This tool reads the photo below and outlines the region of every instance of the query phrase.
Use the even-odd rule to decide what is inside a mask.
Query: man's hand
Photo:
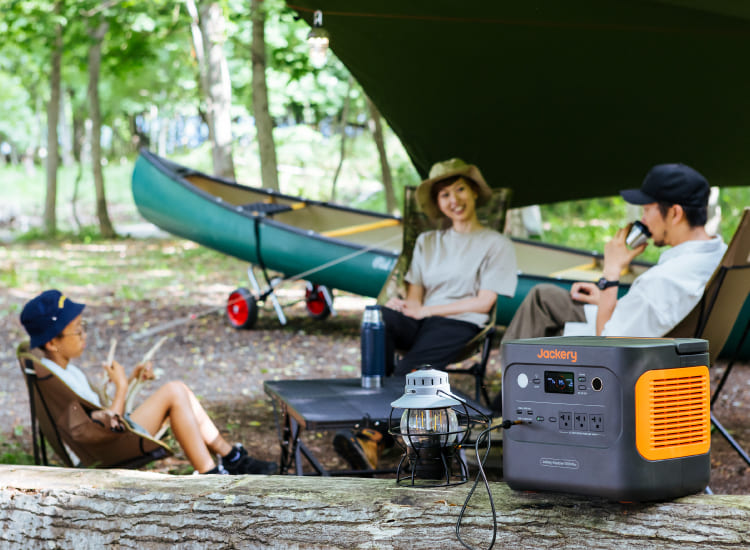
[[[647,243],[633,249],[628,248],[625,241],[630,225],[623,228],[619,229],[614,236],[605,246],[604,253],[603,276],[608,279],[613,280],[617,280],[625,269],[629,266],[633,259],[644,251],[647,246]]]
[[[573,300],[584,303],[598,305],[600,297],[601,291],[594,283],[586,282],[575,282],[571,287],[570,295]]]

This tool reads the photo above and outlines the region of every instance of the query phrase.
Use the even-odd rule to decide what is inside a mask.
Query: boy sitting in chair
[[[115,361],[103,367],[115,387],[115,396],[109,408],[94,411],[90,418],[113,431],[123,431],[123,421],[136,431],[144,431],[153,436],[167,419],[176,438],[194,469],[203,474],[272,474],[276,472],[276,464],[251,458],[240,443],[233,446],[226,442],[191,390],[183,382],[171,381],[160,387],[129,415],[125,413],[125,404],[129,382],[123,367]],[[75,303],[57,290],[47,290],[28,302],[21,312],[21,322],[30,337],[30,347],[39,349],[43,352],[42,364],[85,401],[102,406],[100,397],[93,389],[85,375],[72,361],[82,355],[86,345],[86,331],[81,317],[85,304]],[[135,368],[132,378],[148,379],[153,377],[150,362]],[[219,463],[215,462],[212,454],[221,456]]]

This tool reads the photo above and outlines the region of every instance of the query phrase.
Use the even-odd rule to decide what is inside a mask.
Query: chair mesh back
[[[750,208],[746,208],[735,233],[719,266],[708,282],[701,300],[682,322],[675,327],[667,336],[671,337],[696,337],[709,340],[711,361],[713,363],[727,341],[750,291]]]

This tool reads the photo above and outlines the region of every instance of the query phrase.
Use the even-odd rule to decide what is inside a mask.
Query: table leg
[[[328,476],[332,475],[328,471],[316,458],[307,446],[299,439],[300,431],[300,427],[294,418],[290,418],[291,431],[294,435],[294,447],[295,467],[296,475],[304,475],[302,459],[303,456],[319,475],[324,476]]]

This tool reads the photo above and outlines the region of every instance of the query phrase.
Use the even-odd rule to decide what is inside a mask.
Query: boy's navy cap
[[[698,207],[707,205],[710,190],[708,182],[703,175],[687,165],[677,163],[673,164],[662,164],[654,166],[647,174],[640,189],[632,189],[622,190],[620,193],[624,200],[632,204],[641,205],[657,202],[663,202],[690,207]]]
[[[22,310],[20,320],[30,337],[30,348],[36,348],[42,346],[60,334],[66,326],[82,312],[86,305],[73,302],[57,290],[47,290],[28,302]]]

